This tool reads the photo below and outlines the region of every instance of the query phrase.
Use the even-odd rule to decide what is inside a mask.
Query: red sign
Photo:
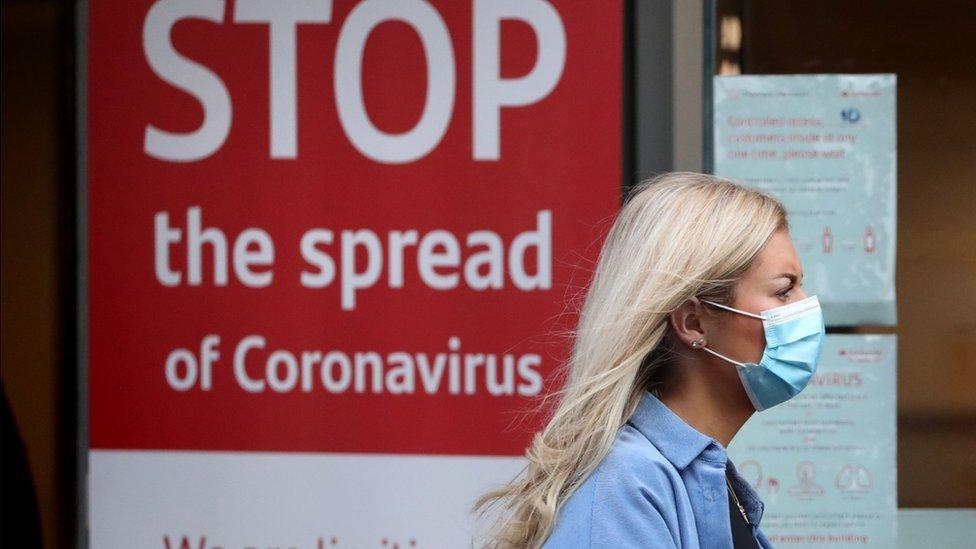
[[[94,449],[183,449],[520,455],[536,425],[509,426],[548,382],[548,375],[568,354],[568,340],[559,336],[577,320],[565,301],[586,286],[607,222],[620,206],[622,8],[619,2],[473,1],[260,2],[256,0],[161,2],[92,2],[89,7],[87,132],[90,447]]]

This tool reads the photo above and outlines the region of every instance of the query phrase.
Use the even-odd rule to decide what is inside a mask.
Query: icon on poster
[[[798,483],[788,488],[788,493],[792,496],[798,499],[811,499],[815,497],[824,495],[825,489],[814,481],[816,472],[814,463],[810,461],[803,461],[797,464],[796,472]]]
[[[861,113],[857,108],[851,107],[852,108],[845,109],[841,111],[841,116],[843,121],[850,123],[857,123],[861,118]]]
[[[779,481],[776,477],[770,476],[765,476],[762,467],[758,461],[750,459],[741,462],[737,467],[738,472],[757,492],[762,493],[764,487],[766,493],[770,495],[778,494],[780,485]]]
[[[864,245],[864,251],[869,254],[875,252],[875,237],[872,226],[868,225],[865,232],[863,239]]]
[[[869,492],[873,486],[873,478],[868,469],[860,464],[845,464],[836,476],[834,482],[835,486],[843,493],[862,493]]]
[[[758,461],[754,460],[745,460],[738,465],[738,471],[741,476],[748,481],[753,488],[758,491],[761,489],[763,481],[763,473],[762,468]]]

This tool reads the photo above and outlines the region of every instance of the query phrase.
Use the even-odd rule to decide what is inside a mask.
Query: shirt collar
[[[629,421],[639,431],[679,470],[686,468],[692,461],[706,451],[706,459],[723,463],[727,460],[725,449],[714,439],[693,428],[650,392],[646,391]]]

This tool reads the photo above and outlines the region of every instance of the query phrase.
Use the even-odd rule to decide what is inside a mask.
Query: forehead
[[[799,276],[802,271],[799,257],[788,232],[781,230],[773,234],[758,255],[751,271],[751,275],[767,278],[774,277],[783,273],[792,273]]]

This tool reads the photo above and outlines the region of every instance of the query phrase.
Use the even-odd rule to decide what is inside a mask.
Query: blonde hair
[[[656,394],[661,374],[670,361],[671,345],[668,335],[668,314],[694,295],[724,304],[733,303],[735,282],[746,272],[770,236],[779,230],[790,230],[783,205],[770,195],[712,175],[677,171],[643,181],[630,191],[605,241],[579,317],[570,358],[556,374],[564,381],[562,388],[544,397],[544,402],[556,397],[559,401],[543,431],[536,433],[525,453],[528,463],[515,479],[478,497],[472,508],[483,518],[491,504],[505,502],[485,547],[540,547],[549,535],[561,505],[580,486],[610,450],[619,428],[629,419],[646,390]]]

